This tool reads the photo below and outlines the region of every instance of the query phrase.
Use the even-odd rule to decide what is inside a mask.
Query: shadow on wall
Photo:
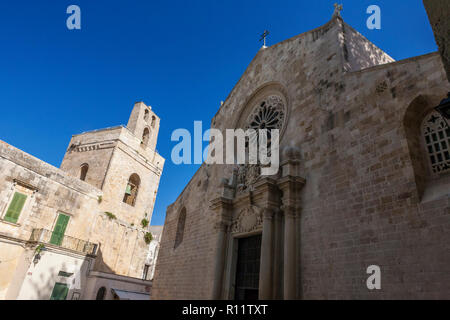
[[[35,263],[34,261],[34,254],[18,297],[21,300],[78,300],[82,298],[83,292],[86,288],[87,277],[90,269],[90,262],[87,258],[83,259],[74,258],[66,255],[47,251],[45,250],[41,255],[41,259]],[[70,261],[63,261],[59,264],[58,259],[66,259],[70,259]],[[50,252],[51,256],[46,257]]]
[[[88,275],[84,273],[88,270],[87,261],[83,260],[80,267],[72,273],[71,267],[66,263],[62,263],[60,266],[48,268],[41,273],[38,278],[29,278],[24,282],[24,286],[18,298],[22,300],[77,300],[81,299],[82,292],[84,288],[82,287],[86,282],[80,279]],[[33,269],[32,263],[29,273],[35,271],[39,266],[40,260]]]
[[[109,267],[104,261],[102,251],[101,244],[100,242],[97,251],[97,257],[96,257],[94,265],[93,270],[108,273],[115,273],[114,270]]]

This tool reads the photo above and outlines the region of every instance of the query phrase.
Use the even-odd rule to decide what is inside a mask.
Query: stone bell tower
[[[101,210],[113,213],[118,218],[131,224],[138,225],[142,219],[151,220],[155,200],[164,163],[164,159],[157,153],[156,146],[160,121],[159,117],[153,112],[151,107],[142,102],[136,102],[133,108],[127,126],[119,126],[91,131],[72,136],[69,146],[61,165],[61,169],[78,178],[98,188]]]
[[[157,139],[159,130],[159,126],[160,120],[152,110],[151,106],[146,106],[143,102],[139,102],[135,104],[133,109],[127,125],[128,129],[137,137],[141,137],[142,143],[145,149],[149,149],[154,150],[156,147]]]

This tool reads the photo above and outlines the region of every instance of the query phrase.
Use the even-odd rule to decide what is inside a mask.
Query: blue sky
[[[266,28],[271,32],[268,41],[270,45],[320,26],[331,19],[334,0],[302,1],[232,0],[220,1],[78,0],[26,0],[0,2],[0,139],[5,141],[55,166],[59,167],[72,134],[126,123],[135,101],[145,101],[162,118],[157,149],[166,160],[152,221],[153,225],[164,224],[165,208],[174,201],[197,169],[199,165],[174,165],[170,160],[171,149],[176,143],[169,140],[172,130],[179,128],[193,129],[194,120],[202,120],[206,131],[212,118],[260,47],[259,36]],[[438,50],[421,0],[344,0],[343,19],[397,60],[432,52]],[[66,8],[72,4],[80,5],[82,16],[82,30],[70,31],[66,28]],[[370,31],[366,26],[366,8],[374,3],[382,9],[382,29]]]

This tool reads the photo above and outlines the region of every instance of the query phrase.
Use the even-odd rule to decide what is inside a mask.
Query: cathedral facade
[[[450,130],[441,115],[434,110],[450,88],[440,56],[436,53],[396,61],[343,21],[338,12],[329,22],[320,27],[269,47],[261,48],[212,120],[211,127],[220,130],[246,128],[250,123],[275,122],[280,129],[280,169],[275,176],[260,176],[260,167],[249,165],[202,165],[174,203],[168,207],[152,291],[152,299],[347,299],[450,298],[450,231]],[[369,290],[367,283],[369,266],[378,266],[381,274],[381,289]]]
[[[149,106],[141,102],[135,104],[127,126],[119,126],[82,133],[72,137],[60,168],[56,168],[0,140],[0,299],[53,299],[57,300],[96,299],[148,299],[151,289],[152,266],[156,257],[161,228],[149,227],[164,163],[164,159],[156,152],[156,145],[160,120]]]

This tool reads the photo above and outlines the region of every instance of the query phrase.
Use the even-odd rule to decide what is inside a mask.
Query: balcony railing
[[[94,255],[96,254],[97,244],[92,243],[87,241],[69,236],[60,234],[44,229],[33,229],[30,239],[30,241],[44,243],[75,251],[80,253]]]

